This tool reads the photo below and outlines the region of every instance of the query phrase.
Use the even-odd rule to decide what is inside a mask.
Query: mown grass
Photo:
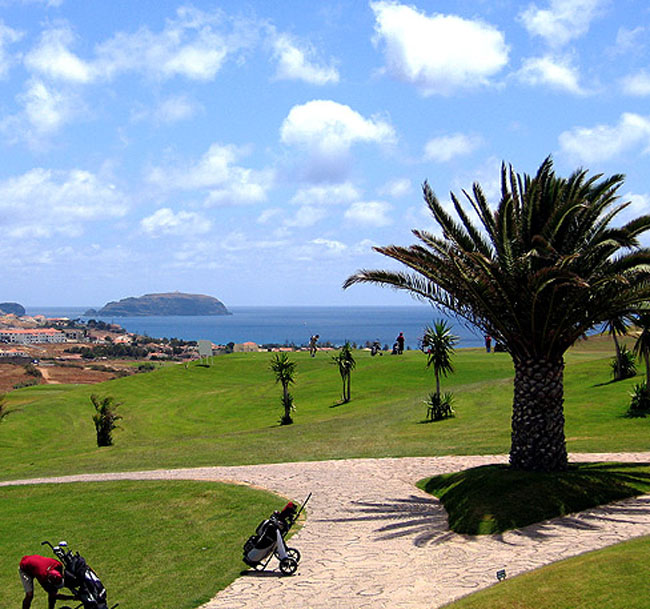
[[[0,607],[20,607],[24,593],[17,575],[18,563],[24,554],[52,555],[50,548],[41,545],[41,541],[48,540],[55,544],[62,539],[67,541],[71,549],[79,551],[96,571],[106,587],[110,604],[140,609],[191,609],[206,602],[238,576],[246,567],[241,560],[243,543],[261,520],[283,505],[283,499],[265,492],[245,487],[203,482],[140,481],[35,485],[0,488],[0,504],[2,512],[2,534],[0,538]],[[45,607],[45,592],[37,585],[34,606]]]
[[[424,399],[434,383],[421,352],[407,352],[402,356],[370,357],[367,352],[356,352],[357,367],[352,376],[352,402],[336,407],[340,394],[340,378],[328,355],[320,352],[315,359],[302,352],[291,355],[298,363],[297,383],[292,389],[296,404],[295,425],[279,427],[281,389],[273,382],[268,353],[233,354],[216,358],[211,368],[198,365],[165,367],[148,373],[91,386],[40,386],[10,393],[9,404],[23,409],[0,424],[0,470],[4,478],[30,477],[64,472],[113,471],[199,465],[235,464],[362,457],[503,453],[508,452],[512,398],[512,366],[509,356],[472,349],[459,351],[455,360],[456,372],[443,382],[443,389],[455,392],[456,418],[426,424]],[[565,383],[566,434],[570,451],[638,451],[650,448],[650,419],[624,419],[632,386],[640,378],[609,384],[610,349],[578,349],[567,356]],[[96,449],[89,394],[111,395],[124,403],[119,412],[124,416],[113,447]]]
[[[650,492],[650,464],[592,463],[571,464],[567,471],[558,473],[532,473],[513,470],[508,465],[492,465],[474,468],[454,473],[435,476],[419,482],[418,487],[439,498],[448,514],[450,528],[457,533],[474,535],[499,533],[559,516],[570,514],[603,504]]]
[[[650,537],[643,537],[600,550],[588,553],[544,567],[501,583],[448,605],[445,609],[650,609],[650,579],[648,575],[648,557],[650,553]]]

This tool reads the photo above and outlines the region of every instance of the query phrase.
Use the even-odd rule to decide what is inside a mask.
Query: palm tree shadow
[[[374,521],[382,525],[374,530],[377,541],[387,540],[412,536],[414,545],[419,547],[429,544],[442,542],[456,534],[449,530],[447,513],[437,499],[412,495],[406,498],[391,498],[384,502],[362,501],[352,502],[351,515],[347,517],[323,520],[327,522],[351,522]]]
[[[336,402],[329,407],[330,408],[336,408],[344,405],[349,404],[349,401],[339,400],[340,401]]]

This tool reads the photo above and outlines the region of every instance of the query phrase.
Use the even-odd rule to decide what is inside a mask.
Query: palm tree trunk
[[[345,401],[349,402],[351,398],[350,387],[351,378],[351,374],[352,373],[348,372],[347,377],[347,400]]]
[[[564,430],[563,397],[563,360],[553,361],[538,360],[515,361],[514,401],[513,406],[510,463],[513,468],[529,471],[561,471],[567,468],[568,462]]]
[[[617,337],[617,333],[613,330],[612,335],[615,344],[617,368],[614,380],[622,380],[621,367],[621,350],[619,342]]]
[[[646,387],[650,388],[650,355],[647,351],[644,355],[645,364],[646,368]]]
[[[439,399],[440,397],[440,382],[438,370],[435,370],[436,388],[436,394]]]

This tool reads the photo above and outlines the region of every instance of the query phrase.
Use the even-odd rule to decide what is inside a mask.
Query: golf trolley
[[[75,609],[109,609],[106,598],[106,590],[97,575],[78,552],[72,553],[65,541],[60,541],[58,545],[54,546],[48,541],[43,541],[41,545],[48,545],[64,567],[64,586],[70,590],[80,604],[76,605]],[[67,606],[63,606],[58,609],[73,609]],[[117,607],[120,603],[116,603],[110,609]]]
[[[249,566],[259,571],[265,570],[274,555],[279,561],[280,572],[284,575],[291,575],[296,572],[301,556],[299,551],[294,548],[287,547],[284,541],[285,537],[302,512],[311,497],[310,492],[298,511],[294,502],[289,501],[281,511],[274,511],[270,517],[259,524],[254,535],[247,540],[243,548],[243,561]]]

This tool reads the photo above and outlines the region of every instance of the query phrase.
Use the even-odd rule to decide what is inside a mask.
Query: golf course
[[[291,353],[296,365],[293,424],[281,426],[281,391],[270,370],[270,353],[239,353],[216,357],[209,363],[164,366],[154,371],[93,386],[45,385],[13,391],[5,398],[11,413],[0,424],[0,461],[5,481],[82,474],[352,459],[470,455],[506,455],[509,449],[513,370],[509,354],[462,348],[454,357],[454,372],[442,380],[443,390],[453,392],[455,416],[436,422],[426,420],[426,396],[432,391],[433,376],[421,351],[407,351],[401,356],[372,356],[366,351],[355,351],[356,365],[351,377],[351,401],[341,404],[341,380],[329,354]],[[21,555],[42,552],[40,541],[65,539],[85,556],[103,579],[112,603],[143,609],[200,607],[241,573],[241,546],[259,523],[286,500],[258,488],[202,481],[117,481],[7,486],[0,489],[4,515],[0,549],[5,557],[0,575],[3,606],[18,606],[23,594],[15,573]],[[632,388],[641,376],[611,383],[612,343],[604,336],[577,343],[566,355],[565,404],[567,446],[570,453],[643,452],[650,448],[650,418],[626,418]],[[644,562],[636,559],[650,548],[650,540],[643,538],[547,567],[489,590],[475,602],[469,597],[458,607],[594,607],[612,591],[600,582],[603,565],[608,565],[621,604],[604,603],[609,607],[643,607],[641,590],[648,587]],[[621,484],[620,495],[589,492],[595,504],[650,492],[650,467],[642,464],[630,469],[608,467],[606,486]],[[114,397],[120,419],[113,446],[97,448],[90,394]],[[583,494],[531,517],[540,520],[590,507]],[[516,507],[522,521],[495,518],[493,528],[473,533],[496,532],[528,524],[531,500]],[[582,603],[557,604],[552,598],[575,579],[585,584],[579,593]],[[562,495],[568,487],[582,484],[580,477],[561,488],[543,488],[542,495]],[[543,605],[535,591],[548,586]]]

